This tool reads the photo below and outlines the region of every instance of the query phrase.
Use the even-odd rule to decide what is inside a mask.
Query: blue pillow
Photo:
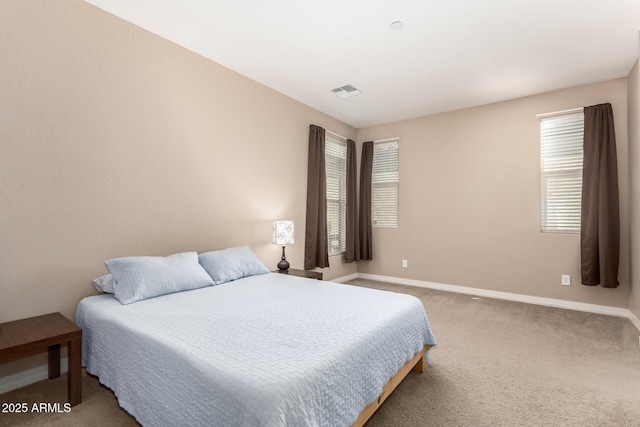
[[[269,273],[269,271],[250,249],[249,247],[243,246],[208,252],[199,255],[198,259],[203,268],[211,277],[216,285],[224,283],[245,277],[256,275]]]
[[[92,281],[94,285],[99,292],[109,293],[113,294],[114,292],[113,283],[113,279],[112,274],[107,274],[97,278]]]
[[[209,286],[214,284],[211,278],[198,262],[198,256],[196,252],[185,252],[163,257],[129,257],[113,259],[104,262],[113,277],[114,296],[124,305],[145,299],[167,294]]]

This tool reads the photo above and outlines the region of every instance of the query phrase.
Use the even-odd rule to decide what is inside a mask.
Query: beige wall
[[[471,287],[626,308],[629,285],[629,199],[626,79],[611,81],[443,114],[362,129],[358,131],[358,142],[400,136],[400,229],[373,229],[374,261],[359,263],[359,272]],[[620,287],[614,290],[580,285],[579,234],[540,233],[539,124],[537,114],[586,106],[610,101],[614,112],[618,150],[621,204],[621,238]],[[560,286],[561,274],[571,274],[571,287]],[[401,268],[401,259],[408,259],[408,269]]]
[[[0,231],[4,244],[0,246],[0,322],[57,311],[73,319],[78,300],[95,292],[90,280],[106,272],[102,261],[114,257],[133,255],[161,255],[190,250],[203,251],[237,245],[250,245],[267,266],[275,267],[281,251],[270,243],[271,220],[292,218],[296,223],[296,244],[286,249],[292,267],[302,267],[306,192],[306,160],[308,125],[313,123],[354,139],[357,130],[79,0],[10,0],[0,2],[0,49],[5,59],[0,65]],[[357,133],[359,141],[401,136],[401,219],[399,230],[375,230],[375,262],[360,263],[358,271],[624,307],[629,286],[627,162],[620,162],[623,225],[621,287],[615,290],[578,286],[578,236],[539,234],[538,123],[534,114],[605,102],[614,104],[620,158],[627,159],[625,79],[471,109],[364,129]],[[355,273],[356,266],[331,257],[332,268],[323,270],[327,280]],[[0,365],[0,378],[29,364],[18,362]],[[570,288],[559,286],[560,274],[571,274],[574,282]],[[635,154],[637,158],[637,71],[635,67],[636,125]],[[400,259],[409,259],[409,269],[400,269]],[[638,316],[640,301],[630,303]]]
[[[631,187],[630,192],[631,199],[630,214],[630,281],[629,308],[636,317],[640,319],[640,66],[637,60],[627,79],[628,83],[627,95],[628,99],[629,158]]]
[[[270,269],[280,260],[280,248],[271,244],[271,221],[278,219],[294,219],[296,244],[286,249],[292,267],[302,268],[305,217],[308,126],[313,123],[355,139],[355,129],[79,0],[10,0],[0,2],[0,100],[0,291],[0,322],[57,311],[72,319],[81,297],[96,293],[90,280],[107,272],[102,262],[113,257],[137,255],[166,255],[181,251],[203,251],[238,245],[249,245]],[[324,270],[326,279],[355,273],[356,265],[343,265],[340,258],[331,258],[332,268]]]

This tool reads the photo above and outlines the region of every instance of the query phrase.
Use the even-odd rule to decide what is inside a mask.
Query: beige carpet
[[[440,345],[431,352],[430,366],[425,374],[411,373],[370,420],[366,427],[437,426],[640,426],[640,348],[637,343],[639,333],[627,319],[469,296],[465,295],[369,281],[357,279],[349,283],[364,286],[413,294],[423,301]],[[87,375],[83,380],[83,403],[73,408],[70,413],[52,414],[0,414],[0,426],[136,426],[135,420],[118,407],[115,397],[93,377]],[[0,396],[0,402],[57,402],[66,395],[66,376],[53,381],[44,381]]]

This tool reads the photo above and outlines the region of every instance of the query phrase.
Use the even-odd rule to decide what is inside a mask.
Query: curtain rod
[[[372,141],[375,143],[382,143],[386,142],[395,141],[399,140],[399,137],[392,137],[394,138],[389,138],[377,140]]]
[[[335,133],[328,130],[325,130],[325,132],[335,137],[337,137],[346,141],[347,139],[351,139]]]
[[[581,112],[585,109],[582,107],[578,108],[576,108],[565,110],[547,113],[540,114],[536,115],[536,118],[539,119],[547,118],[557,116]]]

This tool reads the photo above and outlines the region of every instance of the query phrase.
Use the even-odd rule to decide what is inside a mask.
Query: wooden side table
[[[281,272],[277,270],[271,272],[274,272],[272,273],[288,274],[292,276],[295,276],[309,278],[317,280],[323,280],[323,274],[324,273],[310,270],[302,270],[289,268],[287,272]]]
[[[82,402],[81,366],[82,330],[72,322],[59,313],[54,313],[0,324],[0,363],[6,362],[48,350],[48,359],[49,379],[60,377],[60,344],[66,344],[68,349],[68,400],[72,407]]]

